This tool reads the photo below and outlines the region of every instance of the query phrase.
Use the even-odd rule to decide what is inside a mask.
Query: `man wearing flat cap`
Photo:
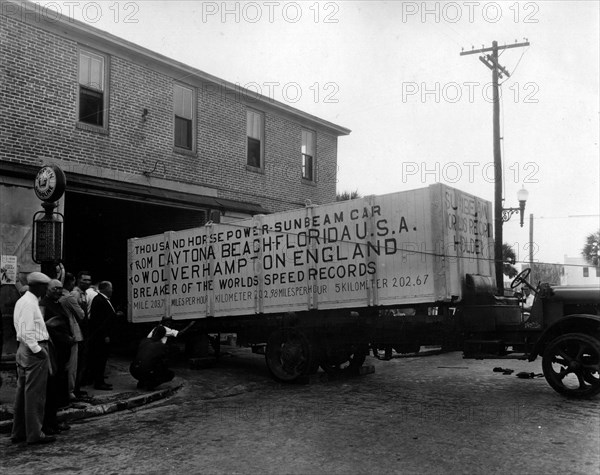
[[[45,295],[50,278],[41,272],[32,272],[26,277],[29,288],[17,302],[14,311],[14,324],[19,345],[16,355],[17,373],[17,389],[14,406],[14,417],[11,437],[12,443],[26,442],[30,444],[39,444],[56,441],[55,437],[45,435],[42,431],[48,374],[50,370],[48,345],[49,335],[39,305],[39,299]]]

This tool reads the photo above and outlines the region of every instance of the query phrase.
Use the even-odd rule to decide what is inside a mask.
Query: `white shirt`
[[[89,307],[91,304],[94,298],[98,293],[94,288],[90,287],[85,291],[86,299]]]
[[[523,307],[526,312],[529,312],[531,309],[533,305],[535,298],[535,296],[531,293],[526,297]]]
[[[28,290],[16,303],[14,311],[14,324],[16,332],[17,340],[27,345],[33,353],[37,353],[42,350],[38,342],[50,339],[39,305],[38,298]]]
[[[164,327],[166,331],[165,337],[161,338],[161,343],[166,344],[168,336],[169,337],[177,337],[179,331],[172,329],[168,327],[164,326]],[[148,334],[147,338],[151,338],[154,329]]]
[[[98,293],[94,288],[90,287],[85,291],[85,297],[87,305],[88,313],[88,318],[91,318],[91,307],[93,299],[98,295]]]

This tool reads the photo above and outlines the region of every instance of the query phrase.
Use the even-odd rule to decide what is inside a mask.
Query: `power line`
[[[592,214],[588,215],[579,215],[557,216],[534,216],[534,219],[538,220],[543,219],[566,219],[587,218],[596,218],[600,217],[600,214]]]
[[[519,65],[524,55],[529,49],[529,46],[527,49],[523,50],[523,51],[519,59],[513,69],[512,75],[514,76]],[[500,85],[504,84],[508,79],[507,77],[507,80],[503,81]]]

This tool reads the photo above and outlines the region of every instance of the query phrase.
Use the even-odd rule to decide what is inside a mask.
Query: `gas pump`
[[[34,190],[37,196],[42,202],[43,211],[36,212],[33,217],[32,230],[32,260],[41,265],[41,271],[53,278],[56,273],[55,262],[63,258],[63,234],[64,216],[55,210],[58,206],[57,202],[62,196],[66,188],[66,177],[63,171],[56,165],[47,165],[40,169],[34,181]]]

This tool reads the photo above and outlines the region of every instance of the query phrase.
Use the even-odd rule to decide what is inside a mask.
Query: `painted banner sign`
[[[203,227],[128,240],[129,315],[132,321],[151,321],[167,314],[177,319],[257,314],[304,310],[411,304],[451,300],[461,295],[465,274],[470,272],[494,277],[491,203],[443,185],[437,184],[426,188],[341,202],[255,217],[228,224],[212,224]]]

